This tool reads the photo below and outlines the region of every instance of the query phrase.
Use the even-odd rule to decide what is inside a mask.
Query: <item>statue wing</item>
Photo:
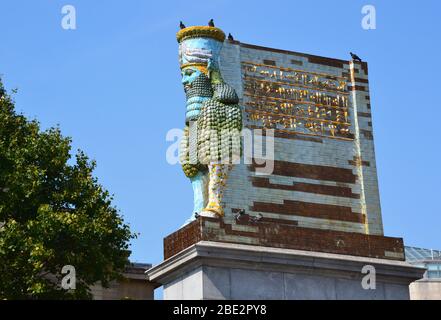
[[[221,102],[217,99],[213,98],[204,102],[198,121],[198,154],[200,162],[206,164],[215,161],[222,161],[228,157],[228,159],[234,159],[241,154],[241,144],[240,142],[242,126],[242,112],[241,107],[237,104],[226,104]],[[237,97],[233,89],[229,86],[236,97]],[[227,100],[232,101],[233,99]]]
[[[240,101],[234,89],[229,85],[225,83],[221,83],[213,85],[213,92],[214,90],[213,99],[215,100],[225,104],[236,104]]]

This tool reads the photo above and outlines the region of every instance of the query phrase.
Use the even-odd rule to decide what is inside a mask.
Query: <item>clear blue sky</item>
[[[191,186],[179,167],[167,164],[165,154],[169,143],[164,139],[168,129],[183,127],[185,102],[180,79],[175,36],[180,19],[188,25],[205,24],[211,17],[222,28],[243,42],[343,59],[349,59],[348,52],[352,50],[368,61],[374,130],[385,235],[404,237],[406,245],[441,249],[440,135],[441,101],[439,96],[441,13],[440,1],[359,1],[353,0],[327,1],[277,1],[240,1],[224,0],[162,1],[18,0],[0,0],[0,72],[8,89],[18,88],[17,108],[26,115],[40,120],[44,129],[59,124],[64,134],[73,137],[75,149],[80,148],[99,163],[96,174],[104,186],[115,195],[115,203],[133,230],[142,233],[132,246],[134,261],[157,263],[162,260],[162,238],[178,228],[189,215],[192,207]],[[361,7],[366,4],[374,4],[377,10],[377,29],[368,31],[361,29]],[[67,31],[61,28],[61,6],[71,4],[77,8],[77,30]]]

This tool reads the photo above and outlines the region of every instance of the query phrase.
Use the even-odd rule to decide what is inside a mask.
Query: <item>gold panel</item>
[[[244,87],[244,100],[245,110],[248,115],[248,120],[263,127],[289,131],[301,134],[311,134],[326,137],[334,138],[338,137],[352,139],[352,135],[350,131],[349,106],[349,92],[347,88],[347,78],[328,74],[248,62],[242,62]]]

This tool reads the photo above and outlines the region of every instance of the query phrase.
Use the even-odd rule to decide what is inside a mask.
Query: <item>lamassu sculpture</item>
[[[234,89],[224,82],[219,67],[219,57],[225,37],[224,31],[213,26],[194,26],[182,28],[177,34],[179,46],[179,57],[182,79],[186,96],[186,124],[180,148],[180,159],[185,174],[191,181],[194,194],[194,203],[193,214],[189,221],[193,220],[196,215],[215,217],[223,217],[224,213],[222,201],[228,175],[233,165],[240,160],[241,148],[242,113],[238,97]]]

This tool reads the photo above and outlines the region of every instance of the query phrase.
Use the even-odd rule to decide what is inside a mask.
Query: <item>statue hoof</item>
[[[222,215],[221,214],[210,211],[205,211],[205,210],[201,212],[200,216],[204,217],[215,218],[221,218],[224,216]]]
[[[205,209],[200,213],[201,216],[217,218],[220,218],[224,216],[223,208],[216,203],[209,203]]]
[[[221,217],[218,214],[211,211],[207,211],[205,210],[201,212],[200,215],[200,216],[204,217],[215,218]]]
[[[204,210],[202,210],[201,215],[203,216],[215,218],[222,218],[224,215],[224,211],[222,207],[218,204],[214,202],[209,202],[207,206],[206,206]]]

